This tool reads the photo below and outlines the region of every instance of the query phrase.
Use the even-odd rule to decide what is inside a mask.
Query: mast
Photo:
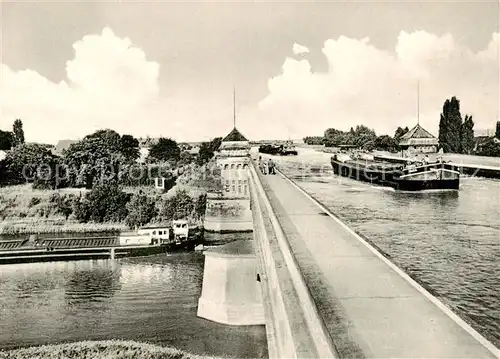
[[[233,85],[233,128],[236,128],[236,119],[235,102],[235,88]]]
[[[419,123],[419,79],[417,82],[417,126]]]

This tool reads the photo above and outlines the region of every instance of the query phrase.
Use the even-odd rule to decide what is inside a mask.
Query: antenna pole
[[[417,86],[417,124],[419,124],[419,81],[418,79]]]

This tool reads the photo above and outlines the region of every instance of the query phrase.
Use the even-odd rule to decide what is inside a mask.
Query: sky
[[[23,120],[26,141],[52,143],[62,139],[78,139],[98,129],[109,128],[138,137],[171,137],[179,141],[202,141],[227,134],[233,127],[233,85],[236,90],[236,125],[248,139],[283,139],[322,134],[329,127],[346,130],[359,124],[367,125],[379,134],[392,134],[398,126],[414,126],[417,121],[437,136],[440,111],[446,99],[455,96],[460,100],[462,115],[472,114],[476,129],[494,128],[499,116],[499,2],[447,1],[405,2],[401,1],[341,2],[253,2],[85,1],[0,1],[0,129],[9,130],[17,117]]]

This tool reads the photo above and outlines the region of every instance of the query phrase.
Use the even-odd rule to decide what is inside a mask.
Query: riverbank
[[[30,184],[0,187],[0,236],[27,234],[85,233],[93,234],[118,232],[128,230],[132,223],[126,215],[137,208],[130,206],[130,211],[126,209],[127,213],[119,218],[112,213],[106,216],[110,218],[99,221],[84,219],[78,206],[90,191],[83,189],[73,189],[45,190],[33,189]],[[143,196],[137,202],[141,204],[149,200],[149,212],[153,211],[147,223],[158,225],[166,225],[170,222],[172,215],[187,218],[192,225],[201,225],[204,208],[203,189],[190,187],[184,184],[178,184],[166,194],[151,187],[123,187],[123,193],[132,199],[136,196]],[[180,192],[184,192],[176,199],[171,199]],[[111,206],[105,206],[101,209],[106,211]],[[92,205],[88,210],[92,211]],[[147,207],[144,212],[148,211]]]
[[[152,359],[159,358],[166,359],[170,358],[183,359],[215,358],[217,357],[202,356],[196,355],[173,348],[160,346],[147,343],[143,343],[131,341],[106,340],[108,341],[87,341],[53,345],[48,345],[4,351],[0,351],[0,358],[5,359],[29,359],[34,358],[53,359],[62,359],[85,358],[90,359],[94,358],[98,359],[103,358],[112,359],[116,358],[125,359],[139,359],[143,358]]]

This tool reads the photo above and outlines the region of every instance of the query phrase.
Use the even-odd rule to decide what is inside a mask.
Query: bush
[[[128,213],[127,206],[126,206],[130,199],[131,195],[122,191],[120,187],[113,183],[96,184],[91,191],[87,193],[84,197],[75,202],[73,210],[76,219],[81,222],[88,222],[90,221],[99,223],[108,222],[118,223],[124,220]]]
[[[186,190],[178,190],[172,197],[163,199],[161,205],[159,213],[161,221],[169,221],[171,220],[189,218],[193,213],[195,208],[193,199],[189,195]]]
[[[137,192],[139,193],[133,195],[129,203],[127,203],[127,207],[128,213],[125,219],[126,224],[129,228],[138,227],[146,224],[150,222],[156,215],[156,199],[148,196],[141,191]]]
[[[197,199],[196,198],[195,209],[195,216],[199,219],[203,218],[205,214],[206,210],[207,197],[206,193],[199,195]]]

